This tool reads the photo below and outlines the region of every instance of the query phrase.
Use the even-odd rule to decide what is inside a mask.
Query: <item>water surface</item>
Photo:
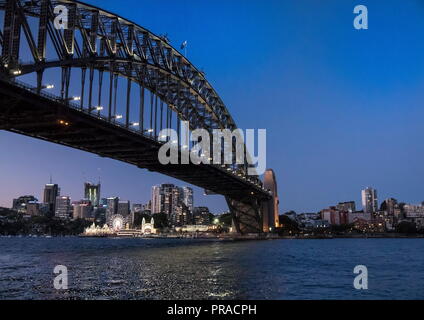
[[[422,250],[424,239],[344,239],[322,240],[292,240],[225,242],[199,240],[161,239],[104,239],[72,238],[0,238],[0,299],[7,299],[424,299],[424,254]],[[360,291],[353,289],[353,270],[356,265],[366,265],[369,273],[369,291]],[[68,266],[69,280],[69,289],[65,291],[55,290],[53,286],[53,270],[56,265]]]

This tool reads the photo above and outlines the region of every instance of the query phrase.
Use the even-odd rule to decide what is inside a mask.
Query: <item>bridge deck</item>
[[[211,165],[161,165],[158,160],[158,151],[163,144],[147,136],[127,129],[120,125],[108,122],[96,116],[69,106],[44,95],[39,95],[26,88],[7,81],[0,80],[0,129],[36,138],[96,154],[100,156],[122,161],[142,168],[161,173],[228,197],[235,199],[255,198],[259,200],[265,200],[270,198],[269,193],[257,186],[228,172],[219,166]]]

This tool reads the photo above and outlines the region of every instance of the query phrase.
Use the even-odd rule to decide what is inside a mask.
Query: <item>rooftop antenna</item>
[[[100,171],[101,173],[101,168],[97,168],[97,169],[99,173],[98,182],[99,186],[101,183],[101,178]]]
[[[50,184],[54,183],[51,181],[53,181],[52,178],[52,174],[50,174]]]

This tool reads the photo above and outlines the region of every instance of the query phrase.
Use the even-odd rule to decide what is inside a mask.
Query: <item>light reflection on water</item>
[[[75,238],[0,238],[0,299],[7,299],[358,299],[389,299],[424,298],[424,257],[421,250],[423,239],[346,239],[324,240],[289,240],[246,242],[225,242],[198,240],[99,239]],[[367,265],[370,275],[368,291],[357,291],[353,289],[353,268],[359,264]],[[69,291],[58,291],[53,288],[53,270],[56,265],[68,266],[69,278]]]

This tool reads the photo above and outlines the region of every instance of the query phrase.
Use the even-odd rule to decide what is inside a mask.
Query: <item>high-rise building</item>
[[[363,209],[365,213],[374,213],[378,211],[378,205],[377,190],[374,189],[370,187],[366,188],[367,189],[362,190],[362,203]]]
[[[175,209],[180,202],[181,194],[180,188],[179,188],[172,184],[163,184],[161,185],[152,187],[152,206],[151,204],[152,210],[152,214],[160,213],[164,213],[168,215],[168,216],[175,212]]]
[[[48,209],[51,214],[55,214],[56,210],[56,199],[60,194],[60,190],[58,185],[50,183],[51,184],[46,184],[44,190],[44,195],[43,202],[49,206],[49,209]]]
[[[182,202],[176,206],[175,210],[172,214],[171,212],[171,217],[170,222],[172,227],[179,227],[191,224],[192,219],[190,209]]]
[[[107,198],[106,218],[107,222],[113,216],[117,214],[118,210],[119,197],[112,197],[111,198]]]
[[[182,187],[181,190],[182,201],[187,207],[192,214],[193,212],[193,189],[189,187]]]
[[[356,205],[354,201],[350,201],[348,202],[340,202],[336,207],[336,209],[342,212],[355,212],[356,210]]]
[[[154,186],[152,187],[151,202],[151,208],[152,214],[160,213],[161,211],[161,186]]]
[[[100,191],[101,187],[100,183],[96,185],[88,182],[87,181],[84,185],[84,198],[90,200],[93,206],[95,207],[99,207],[100,203]]]
[[[93,208],[90,200],[83,200],[73,205],[73,219],[85,219],[89,220],[94,219],[93,210]]]
[[[66,196],[58,196],[56,199],[55,209],[56,208],[55,215],[57,218],[64,219],[70,219],[73,212],[73,209],[71,205],[71,201],[70,197]]]
[[[129,216],[130,214],[130,201],[118,201],[117,214],[121,215],[125,217]]]

